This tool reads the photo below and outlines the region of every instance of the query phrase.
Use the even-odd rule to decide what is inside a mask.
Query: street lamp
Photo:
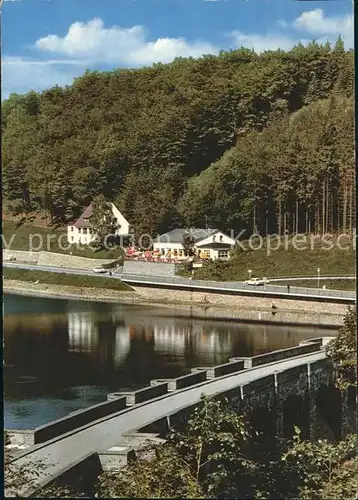
[[[250,269],[249,271],[248,269],[249,279],[251,279],[252,270]]]
[[[317,271],[317,286],[319,289],[320,285],[320,269],[318,266]]]

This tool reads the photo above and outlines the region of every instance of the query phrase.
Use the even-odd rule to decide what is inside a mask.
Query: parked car
[[[107,273],[107,269],[100,267],[96,268],[95,269],[94,267],[93,272],[97,274],[102,274]]]
[[[268,278],[252,278],[250,279],[245,281],[245,284],[255,286],[261,286],[266,284],[270,282],[266,279]]]

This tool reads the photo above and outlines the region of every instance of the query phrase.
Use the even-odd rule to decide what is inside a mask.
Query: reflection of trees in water
[[[67,319],[60,315],[55,314],[45,318],[42,317],[37,315],[26,315],[16,318],[12,316],[4,318],[4,360],[6,364],[20,367],[24,370],[37,371],[41,366],[40,358],[45,362],[57,356],[67,352],[68,346],[68,341],[66,333],[67,327]]]
[[[300,341],[309,338],[322,335],[322,331],[316,329],[291,326],[275,325],[253,324],[241,324],[236,326],[232,333],[233,347],[233,356],[252,356],[267,352],[290,347],[298,345]]]

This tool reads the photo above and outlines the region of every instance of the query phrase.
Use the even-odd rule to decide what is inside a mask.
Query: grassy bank
[[[208,279],[230,281],[239,280],[239,281],[248,279],[250,269],[252,277],[275,277],[316,276],[319,267],[321,276],[338,276],[355,275],[355,253],[351,244],[350,248],[344,249],[334,248],[329,250],[323,247],[318,247],[314,249],[300,250],[288,246],[287,250],[283,248],[273,251],[268,256],[266,247],[258,250],[251,250],[236,252],[230,261],[212,262],[205,263],[203,267],[195,270],[195,278],[200,279]]]
[[[3,269],[3,279],[31,282],[38,282],[42,284],[91,288],[109,289],[129,292],[134,290],[131,287],[117,279],[94,276],[84,276],[50,272],[42,271],[33,271],[20,269],[6,268]]]
[[[119,247],[109,250],[103,249],[99,250],[84,246],[73,245],[69,246],[67,242],[67,228],[46,228],[26,223],[19,226],[14,222],[10,221],[3,221],[3,249],[29,251],[32,241],[32,250],[37,251],[46,251],[95,259],[117,259],[122,256],[122,252]]]

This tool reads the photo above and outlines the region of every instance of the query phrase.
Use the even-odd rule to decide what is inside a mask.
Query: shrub
[[[339,332],[338,336],[326,345],[327,356],[330,357],[337,372],[337,379],[336,383],[338,388],[342,390],[346,389],[351,386],[356,387],[357,385],[357,341],[356,332],[357,328],[356,313],[356,309],[350,308],[344,320],[344,323]]]

